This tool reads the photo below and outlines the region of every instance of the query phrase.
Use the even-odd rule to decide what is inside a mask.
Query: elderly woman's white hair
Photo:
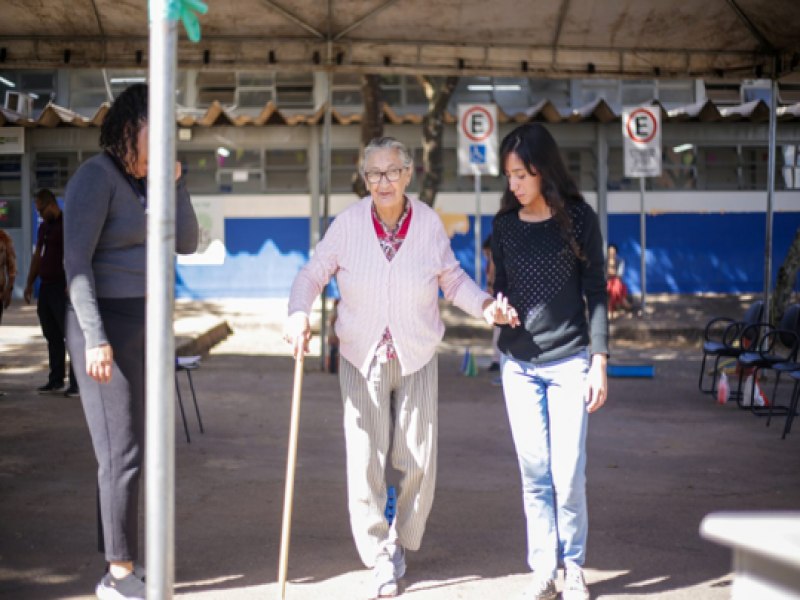
[[[411,169],[413,174],[413,157],[405,145],[396,138],[388,137],[373,138],[367,145],[364,150],[363,157],[359,170],[363,177],[365,174],[365,165],[370,154],[377,150],[384,150],[388,149],[397,151],[401,159],[403,168],[407,168]]]

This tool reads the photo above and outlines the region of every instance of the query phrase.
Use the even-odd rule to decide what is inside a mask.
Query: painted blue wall
[[[684,293],[707,292],[736,293],[763,291],[765,217],[763,213],[728,213],[724,214],[673,214],[647,216],[647,293]],[[309,223],[308,218],[256,218],[252,219],[227,219],[225,225],[227,252],[225,264],[220,266],[178,266],[176,292],[179,297],[201,299],[229,297],[287,297],[294,276],[308,259]],[[632,293],[640,292],[640,272],[639,215],[609,215],[609,240],[617,245],[626,265],[623,278]],[[773,281],[800,224],[800,212],[775,214],[773,228]],[[472,230],[475,221],[471,216],[469,233],[455,235],[452,244],[455,254],[467,272],[474,277],[474,242]],[[483,216],[482,232],[485,237],[491,230],[492,216]]]
[[[307,262],[310,236],[308,218],[259,218],[255,219],[226,219],[225,224],[226,255],[224,264],[218,266],[178,265],[176,269],[176,295],[183,298],[204,299],[239,297],[287,297],[292,282],[297,272]]]

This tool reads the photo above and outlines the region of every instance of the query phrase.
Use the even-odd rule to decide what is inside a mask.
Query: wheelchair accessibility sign
[[[497,107],[493,104],[458,104],[458,144],[459,175],[499,175],[498,152]]]
[[[469,146],[470,162],[472,164],[482,165],[486,163],[486,146],[477,144],[473,144]]]

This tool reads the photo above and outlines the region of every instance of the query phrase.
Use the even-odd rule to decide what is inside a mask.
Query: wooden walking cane
[[[295,362],[288,452],[281,538],[278,578],[280,589],[280,600],[285,600],[286,582],[293,501],[295,472],[301,398],[303,375],[304,352],[301,348]]]

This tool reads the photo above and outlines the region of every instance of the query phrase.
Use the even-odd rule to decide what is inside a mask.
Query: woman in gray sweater
[[[99,548],[108,563],[108,570],[96,587],[99,599],[145,598],[145,587],[140,574],[133,571],[138,555],[138,503],[144,441],[146,247],[147,167],[148,163],[147,86],[139,83],[126,89],[112,105],[101,127],[100,144],[104,151],[83,163],[67,185],[64,214],[64,253],[70,304],[67,310],[67,342],[81,390],[81,398],[98,464]],[[198,242],[198,224],[184,182],[178,178],[176,198],[176,248],[179,253],[194,253]]]

